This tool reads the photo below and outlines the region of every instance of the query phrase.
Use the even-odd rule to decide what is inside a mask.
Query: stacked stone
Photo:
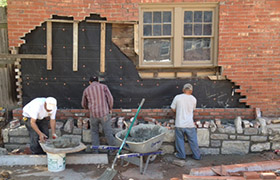
[[[6,109],[5,109],[2,107],[0,107],[0,127],[3,127],[5,125],[6,121]]]
[[[24,125],[23,125],[16,128],[10,128],[8,127],[4,129],[2,129],[2,134],[4,145],[5,148],[9,151],[11,151],[15,149],[23,149],[27,147],[30,142],[29,133],[27,129]]]
[[[272,151],[280,148],[280,124],[269,124],[270,120],[265,118],[258,117],[255,122],[251,122],[252,124],[248,126],[247,121],[243,122],[241,118],[237,117],[234,122],[234,125],[224,125],[218,120],[213,121],[213,120],[209,122],[210,124],[209,128],[197,128],[198,143],[200,148],[201,154],[211,154],[215,155],[220,154],[246,154],[255,152]],[[165,136],[164,142],[161,148],[165,153],[172,153],[176,150],[174,149],[175,133],[175,129],[170,129]],[[187,137],[185,145],[187,155],[191,155],[191,151],[189,146],[187,142]],[[260,124],[260,126],[256,126],[255,124]]]
[[[246,154],[254,152],[272,151],[280,149],[280,124],[274,124],[267,118],[258,117],[255,121],[250,121],[242,120],[239,116],[234,120],[234,124],[222,124],[222,120],[216,119],[201,123],[203,127],[197,128],[198,141],[201,153],[204,154]],[[66,122],[62,121],[57,121],[57,128],[56,132],[58,136],[72,136],[80,138],[83,143],[87,144],[91,144],[91,135],[89,127],[89,119],[80,114],[77,117],[77,126],[75,123],[75,119],[69,117]],[[14,149],[26,147],[29,143],[29,137],[28,132],[24,125],[14,129],[8,127],[2,130],[2,134],[5,145],[6,148],[10,151]],[[175,136],[175,131],[173,128],[168,130],[164,138],[161,149],[166,153],[173,153],[175,150],[174,146]],[[186,143],[185,145],[187,154],[192,154],[186,138]],[[101,143],[104,144],[105,140],[101,137]]]
[[[56,130],[56,134],[59,136],[72,137],[79,138],[83,143],[87,144],[91,143],[91,135],[88,123],[89,123],[89,118],[86,118],[80,117],[77,119],[82,119],[83,124],[84,123],[82,127],[79,127],[75,126],[73,118],[69,118],[66,122],[58,121],[57,120]],[[5,127],[7,128],[2,129],[2,136],[4,144],[4,147],[9,151],[16,150],[14,149],[19,149],[23,150],[30,145],[30,140],[29,133],[25,125],[21,125],[21,126],[15,128],[11,128],[10,126]],[[51,129],[49,129],[49,134],[51,134]]]

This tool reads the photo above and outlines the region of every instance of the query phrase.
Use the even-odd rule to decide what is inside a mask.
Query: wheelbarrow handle
[[[141,108],[145,101],[145,98],[143,98],[139,106],[135,116],[134,115],[133,121],[132,121],[128,130],[124,139],[123,140],[121,145],[113,162],[112,167],[112,169],[114,165],[116,161],[116,160],[120,153],[123,147],[130,132],[135,121],[136,120]]]

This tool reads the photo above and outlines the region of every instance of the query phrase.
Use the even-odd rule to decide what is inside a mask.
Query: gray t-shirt
[[[183,93],[183,94],[176,95],[172,102],[171,107],[172,109],[176,109],[176,114],[175,125],[176,127],[185,128],[193,128],[195,127],[193,119],[193,112],[196,107],[197,100],[196,99],[193,95],[188,95]]]

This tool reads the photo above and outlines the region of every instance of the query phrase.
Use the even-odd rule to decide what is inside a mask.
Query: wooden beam
[[[114,21],[98,20],[86,20],[86,22],[93,23],[105,23],[103,22],[113,24],[115,23],[118,24],[139,24],[135,21]],[[69,23],[80,22],[75,20],[71,20],[55,19],[48,19],[47,22],[51,22],[64,23]]]
[[[100,28],[101,26],[100,31],[101,31],[100,35],[101,33],[100,44],[100,72],[103,73],[105,72],[105,50],[106,34],[106,23],[104,22],[102,22]]]
[[[80,22],[78,21],[70,20],[56,19],[50,19],[46,21],[48,22],[52,22],[65,23],[69,23]]]
[[[115,24],[113,23],[120,24],[137,24],[137,22],[135,21],[107,21],[103,20],[105,21],[99,20],[86,20],[86,22],[93,23],[106,23]]]
[[[43,59],[47,59],[47,55],[41,54],[0,54],[0,58],[14,58],[29,59],[41,59],[39,60]],[[15,61],[13,60],[6,60],[9,61]]]
[[[49,21],[47,23],[47,70],[52,70],[52,23],[53,22]]]
[[[78,71],[78,23],[77,21],[73,23],[73,71]]]
[[[194,67],[196,66],[190,67],[165,67],[163,66],[159,68],[160,67],[155,67],[152,66],[148,67],[136,67],[137,70],[140,71],[150,72],[155,71],[164,72],[162,71],[167,72],[183,72],[200,71],[218,71],[217,69],[218,67],[211,66],[207,67],[208,66],[200,67]]]
[[[137,55],[139,54],[139,40],[138,37],[139,39],[138,29],[139,31],[138,26],[139,28],[138,24],[134,24],[134,50]]]
[[[3,65],[12,64],[16,61],[14,60],[1,60],[0,58],[0,64]]]

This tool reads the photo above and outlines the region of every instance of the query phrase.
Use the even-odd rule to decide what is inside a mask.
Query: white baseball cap
[[[47,110],[51,110],[52,111],[56,108],[57,104],[57,100],[55,98],[51,97],[47,97],[45,103],[46,101],[46,106]]]
[[[188,83],[184,85],[183,90],[193,90],[193,86],[190,84]]]

